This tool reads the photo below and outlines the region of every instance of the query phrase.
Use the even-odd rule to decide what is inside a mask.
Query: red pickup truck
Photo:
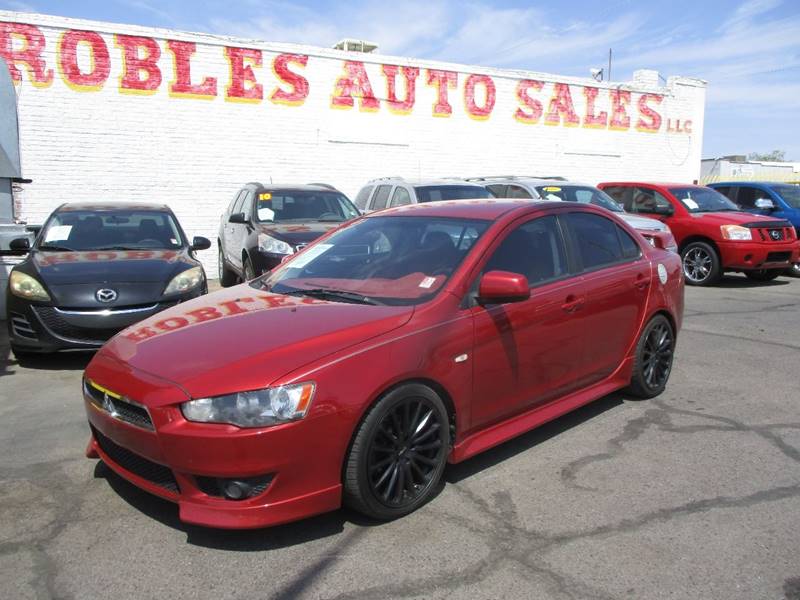
[[[791,222],[743,212],[725,196],[708,187],[680,183],[606,182],[597,185],[621,204],[628,212],[637,213],[661,220],[669,226],[678,244],[687,283],[693,285],[710,285],[717,281],[725,271],[739,271],[755,281],[767,281],[776,278],[800,258],[800,243]]]

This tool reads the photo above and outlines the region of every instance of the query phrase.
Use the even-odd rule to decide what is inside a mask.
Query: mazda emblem
[[[104,303],[108,303],[112,302],[117,299],[118,296],[116,291],[108,288],[97,289],[95,296],[98,301]]]

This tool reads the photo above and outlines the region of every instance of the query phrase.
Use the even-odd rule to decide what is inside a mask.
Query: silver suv
[[[660,221],[625,212],[621,206],[602,190],[590,185],[568,181],[561,177],[494,176],[469,178],[468,181],[481,184],[497,198],[505,198],[572,201],[597,205],[616,213],[632,227],[641,231],[668,232],[670,227]]]
[[[384,177],[369,181],[359,192],[354,201],[357,208],[363,213],[367,213],[385,208],[432,201],[472,199],[490,199],[494,197],[483,185],[466,181],[462,179],[441,179],[407,180],[401,177]]]

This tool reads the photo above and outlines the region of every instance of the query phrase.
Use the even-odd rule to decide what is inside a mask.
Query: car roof
[[[733,186],[736,185],[759,186],[767,187],[771,186],[780,185],[797,185],[791,183],[780,181],[744,181],[741,180],[737,181],[722,181],[706,184],[710,187],[721,185]]]
[[[169,206],[163,203],[140,202],[124,201],[82,201],[78,202],[71,202],[63,204],[56,209],[56,212],[87,211],[95,211],[100,212],[104,211],[133,210],[166,211],[171,212]]]
[[[495,220],[509,212],[531,209],[535,212],[555,207],[560,208],[568,206],[573,206],[585,208],[590,205],[580,203],[557,201],[543,201],[533,202],[529,199],[465,199],[461,200],[451,200],[411,204],[382,210],[365,215],[365,219],[381,216],[411,216],[457,218],[487,220]]]
[[[702,188],[707,186],[697,184],[681,182],[664,182],[630,181],[606,181],[597,185],[612,186],[634,186],[639,185],[659,187],[665,188],[676,187]]]
[[[331,185],[322,183],[297,184],[286,183],[264,184],[257,182],[252,182],[243,187],[251,187],[255,189],[263,189],[271,191],[340,191]]]
[[[496,184],[508,185],[513,184],[523,184],[535,187],[546,186],[558,187],[561,186],[571,186],[596,187],[587,183],[561,179],[548,178],[522,177],[489,177],[481,179],[480,184],[484,186]]]
[[[394,184],[407,184],[413,186],[444,185],[460,185],[472,187],[483,187],[482,185],[459,178],[455,177],[451,178],[428,178],[408,179],[401,177],[384,177],[370,180],[367,185]]]

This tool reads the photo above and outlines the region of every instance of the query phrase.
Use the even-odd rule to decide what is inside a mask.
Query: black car
[[[344,194],[327,184],[289,185],[265,185],[258,183],[248,183],[236,194],[221,219],[219,231],[218,260],[219,277],[221,285],[226,287],[243,280],[249,280],[274,268],[285,258],[343,222],[359,216],[359,211]]]
[[[29,352],[50,352],[66,349],[95,349],[124,328],[179,302],[207,293],[206,277],[200,262],[194,256],[194,251],[211,247],[208,239],[196,236],[190,244],[171,210],[164,204],[102,203],[64,203],[50,215],[30,248],[28,238],[11,241],[11,250],[29,255],[10,272],[7,294],[7,322],[12,350],[19,356]]]

